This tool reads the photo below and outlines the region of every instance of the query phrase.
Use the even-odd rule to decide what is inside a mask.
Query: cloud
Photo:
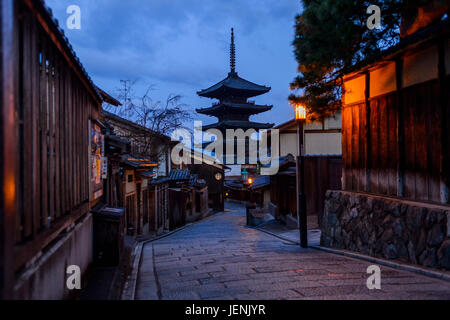
[[[229,50],[230,28],[234,27],[236,31],[237,59],[237,70],[240,75],[251,81],[273,87],[271,92],[256,99],[258,103],[275,105],[273,110],[253,118],[259,121],[280,123],[289,120],[293,115],[287,103],[288,87],[296,72],[296,64],[292,51],[291,43],[294,36],[294,18],[300,9],[300,2],[287,0],[170,0],[127,0],[46,0],[63,27],[68,16],[66,12],[67,6],[74,4],[80,6],[82,15],[82,30],[65,30],[67,35],[86,69],[97,84],[110,91],[119,85],[119,79],[139,79],[142,85],[151,83],[157,87],[155,100],[164,100],[169,93],[180,93],[192,108],[209,106],[212,101],[196,96],[197,91],[208,87],[224,78],[229,70]],[[215,120],[206,117],[210,122]]]

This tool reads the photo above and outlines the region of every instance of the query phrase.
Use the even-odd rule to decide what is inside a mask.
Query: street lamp
[[[304,152],[303,131],[303,127],[306,120],[306,108],[304,105],[296,103],[294,106],[295,114],[295,118],[297,125],[297,141],[296,174],[297,205],[297,213],[299,232],[300,239],[300,243],[301,247],[306,248],[308,247],[307,230],[307,214],[306,209],[305,186],[304,182],[305,178],[304,171]]]
[[[298,120],[306,120],[306,108],[305,106],[300,104],[297,104],[294,106],[295,110],[295,119]]]

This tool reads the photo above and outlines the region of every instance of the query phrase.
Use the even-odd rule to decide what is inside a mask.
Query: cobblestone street
[[[445,281],[387,267],[381,266],[381,290],[370,290],[366,287],[367,267],[373,263],[328,253],[314,249],[304,249],[257,230],[245,228],[245,209],[239,205],[227,203],[227,210],[186,228],[168,237],[146,244],[143,249],[136,288],[136,299],[246,299],[253,300],[276,299],[450,299],[450,283]]]

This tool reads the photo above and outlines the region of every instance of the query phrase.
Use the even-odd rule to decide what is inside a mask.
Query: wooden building
[[[171,171],[170,154],[172,143],[170,138],[128,120],[106,111],[101,111],[105,123],[110,126],[115,137],[113,141],[124,139],[129,141],[128,153],[120,156],[120,183],[123,187],[115,188],[121,190],[121,201],[120,206],[126,208],[126,218],[127,234],[132,235],[159,234],[169,228],[169,210],[168,177]]]
[[[148,232],[153,233],[159,235],[165,231],[169,230],[169,186],[169,178],[159,178],[157,179],[153,179],[148,181],[149,199],[148,226]]]
[[[100,147],[102,140],[100,114],[102,98],[74,52],[63,31],[42,1],[18,0],[2,0],[0,6],[0,93],[1,97],[0,124],[0,186],[0,299],[59,299],[70,295],[66,285],[66,267],[73,265],[79,266],[83,276],[92,260],[92,216],[89,210],[100,201],[103,191],[101,181],[98,177],[101,173],[101,159],[105,155]]]
[[[158,164],[156,173],[156,177],[168,177],[170,174],[171,165],[170,152],[173,144],[170,138],[164,135],[151,130],[138,124],[109,112],[102,110],[102,116],[105,122],[109,124],[113,129],[115,134],[120,137],[129,140],[131,144],[130,153],[147,157]]]
[[[308,228],[317,228],[320,224],[324,209],[325,192],[330,189],[337,190],[341,189],[342,158],[341,137],[341,114],[339,113],[321,120],[312,121],[307,119],[299,133],[303,136],[305,163],[305,189],[307,206]],[[299,153],[297,125],[296,120],[291,120],[273,128],[279,130],[280,141],[279,146],[279,172],[271,179],[272,189],[271,195],[273,208],[284,221],[290,221],[289,225],[294,226],[293,222],[297,220],[296,181],[295,158]]]
[[[204,163],[202,164],[192,164],[187,166],[191,174],[197,175],[199,179],[202,179],[206,182],[208,195],[208,207],[212,209],[213,211],[218,212],[224,211],[224,190],[225,170],[225,166],[218,164],[210,164]]]
[[[446,17],[402,39],[399,44],[358,66],[344,77],[343,139],[342,144],[344,166],[342,192],[331,192],[327,194],[325,218],[327,223],[323,226],[322,245],[345,248],[391,259],[396,258],[428,266],[449,268],[450,242],[449,237],[449,215],[450,211],[449,186],[450,114],[449,110],[450,72],[450,32],[449,21]]]
[[[206,181],[200,178],[198,174],[191,173],[189,169],[185,168],[186,169],[176,169],[172,170],[169,180],[170,191],[170,214],[174,221],[169,223],[173,226],[171,228],[182,225],[187,222],[191,222],[199,220],[211,214],[212,210],[209,208],[208,195],[208,186]]]

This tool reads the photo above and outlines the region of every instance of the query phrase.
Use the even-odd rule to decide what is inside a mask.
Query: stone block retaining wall
[[[450,270],[450,239],[449,235],[450,207],[410,201],[373,195],[343,191],[327,191],[322,226],[321,245],[326,247],[351,250],[372,256],[388,259],[396,259],[425,266]]]

